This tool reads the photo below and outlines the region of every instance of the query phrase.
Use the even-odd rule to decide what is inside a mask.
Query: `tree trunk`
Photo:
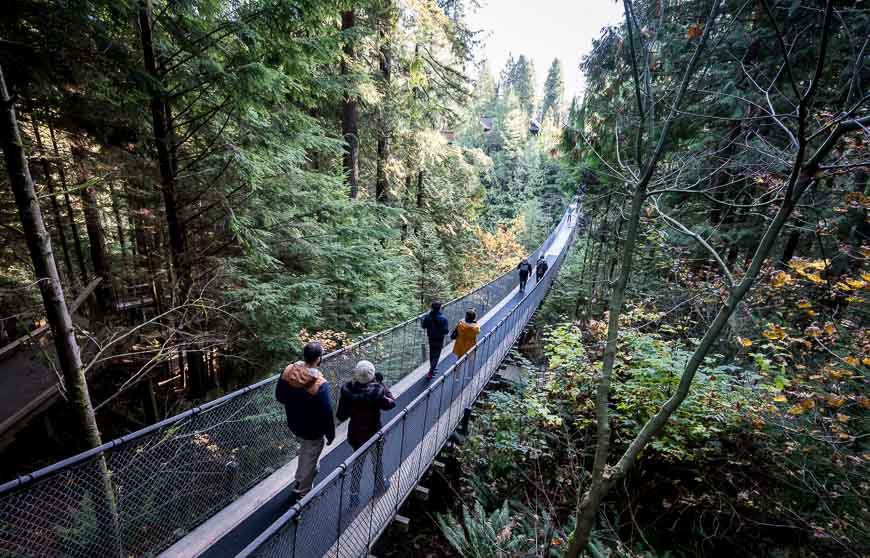
[[[417,178],[416,202],[416,206],[418,210],[422,209],[424,205],[425,194],[424,187],[424,172],[422,169],[418,171]]]
[[[23,230],[39,287],[63,377],[63,392],[76,417],[83,448],[95,448],[102,444],[92,406],[69,311],[67,307],[52,250],[50,238],[45,228],[21,140],[13,102],[8,95],[3,73],[0,67],[0,132],[6,165]],[[98,456],[102,483],[97,483],[91,493],[100,528],[113,535],[115,556],[123,556],[118,526],[117,510],[111,482],[104,459]]]
[[[52,211],[64,259],[65,267],[70,285],[74,284],[75,280],[74,269],[70,255],[60,211],[59,205],[55,191],[49,163],[45,155],[45,150],[36,118],[33,115],[31,119],[32,122],[35,140],[40,153],[40,161],[49,194]]]
[[[91,259],[95,274],[102,279],[95,292],[98,304],[102,313],[108,313],[113,307],[113,299],[111,265],[106,252],[105,236],[100,217],[95,184],[88,184],[91,178],[85,160],[86,148],[82,145],[74,145],[73,150],[73,156],[78,164],[81,184],[85,186],[80,189],[80,193],[89,241]]]
[[[346,90],[343,102],[342,135],[345,140],[343,163],[344,171],[349,189],[349,195],[350,199],[356,199],[358,195],[359,165],[358,109],[357,99],[348,83],[350,73],[349,64],[354,58],[354,47],[353,40],[345,37],[344,50],[344,57],[341,63],[341,73],[344,78]],[[342,23],[342,31],[346,33],[355,27],[355,13],[353,9],[341,13]]]
[[[83,285],[88,283],[88,275],[85,257],[78,228],[75,220],[75,216],[67,183],[63,164],[61,160],[53,126],[49,120],[48,126],[54,154],[57,161],[57,167],[63,191],[66,210],[73,238],[73,242],[80,271],[80,278]]]
[[[192,276],[188,259],[185,257],[186,241],[182,223],[179,217],[176,174],[176,159],[175,155],[176,145],[172,142],[169,123],[171,116],[160,87],[160,78],[157,69],[152,35],[151,8],[151,0],[141,0],[139,18],[145,68],[152,80],[149,90],[150,100],[150,108],[161,177],[161,189],[163,197],[168,228],[171,259],[178,284],[177,290],[182,300],[186,297],[192,285]]]
[[[379,52],[379,68],[381,73],[383,100],[378,124],[376,174],[376,201],[386,203],[389,197],[389,181],[386,167],[390,157],[390,139],[391,134],[389,121],[391,108],[390,103],[390,92],[392,53],[390,44],[392,23],[392,0],[385,0],[378,30],[378,35],[380,43]]]
[[[790,234],[783,251],[783,255],[777,265],[777,269],[783,270],[786,269],[791,259],[794,257],[796,249],[799,244],[801,233],[800,229],[795,229]]]
[[[114,188],[111,179],[108,183],[111,198],[113,214],[115,219],[116,229],[118,239],[121,249],[123,271],[127,272],[129,265],[127,247],[121,215],[118,197]]]
[[[421,168],[417,173],[416,204],[417,214],[415,219],[414,232],[416,236],[419,232],[419,228],[421,219],[420,217],[420,213],[424,205],[425,198],[424,183],[424,172]]]

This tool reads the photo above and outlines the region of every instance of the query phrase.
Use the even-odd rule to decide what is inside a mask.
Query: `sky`
[[[565,89],[567,99],[582,92],[582,76],[578,67],[581,56],[591,49],[593,39],[599,37],[602,27],[618,22],[622,17],[622,2],[613,0],[480,0],[481,8],[470,14],[469,19],[472,29],[483,31],[485,45],[478,54],[478,58],[488,60],[493,73],[496,77],[511,53],[516,58],[522,53],[533,60],[538,84],[537,94],[541,95],[548,68],[555,57],[561,60],[565,74]]]

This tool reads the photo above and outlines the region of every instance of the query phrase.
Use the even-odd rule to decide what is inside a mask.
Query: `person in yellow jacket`
[[[477,337],[480,331],[480,327],[476,321],[476,313],[473,309],[466,312],[465,320],[458,323],[451,336],[455,341],[453,352],[459,359],[472,348],[476,343]]]

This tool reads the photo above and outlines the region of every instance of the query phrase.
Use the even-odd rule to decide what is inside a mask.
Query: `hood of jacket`
[[[287,382],[291,388],[306,390],[310,395],[316,395],[319,389],[326,381],[317,369],[309,369],[302,361],[286,366],[280,378]]]
[[[464,319],[458,323],[457,328],[462,331],[469,330],[480,330],[480,325],[476,322],[469,322]]]
[[[343,393],[349,402],[378,402],[385,396],[385,388],[381,383],[373,382],[366,384],[362,384],[352,381],[346,383],[342,388]]]

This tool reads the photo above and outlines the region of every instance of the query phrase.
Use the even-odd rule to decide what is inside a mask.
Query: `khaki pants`
[[[306,494],[311,488],[316,474],[318,460],[326,442],[322,436],[319,440],[311,440],[299,439],[300,444],[298,456],[298,464],[295,477],[296,483],[296,491],[302,494]]]

